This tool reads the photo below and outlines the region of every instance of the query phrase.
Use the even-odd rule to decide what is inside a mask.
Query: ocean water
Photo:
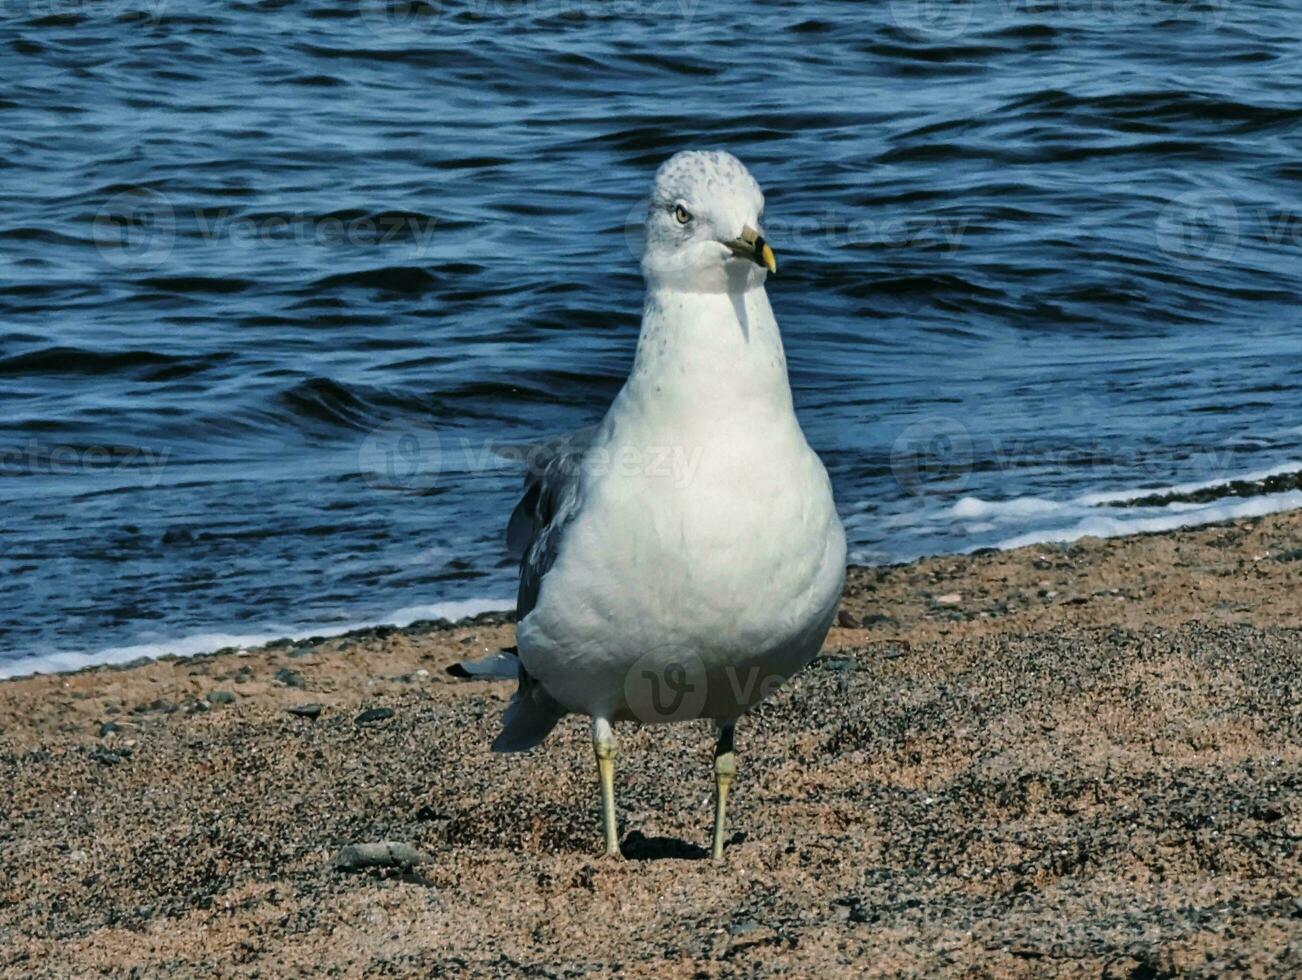
[[[388,5],[377,0],[191,3],[174,0],[0,0],[0,674],[18,672],[511,604],[515,573],[500,544],[519,476],[491,447],[563,432],[598,419],[629,367],[639,318],[638,229],[643,195],[657,163],[683,147],[726,147],[748,164],[767,190],[766,230],[781,264],[769,292],[786,338],[796,403],[809,438],[828,463],[858,563],[1167,527],[1302,505],[1302,314],[1302,19],[1293,5],[1233,0],[766,2],[499,0]]]

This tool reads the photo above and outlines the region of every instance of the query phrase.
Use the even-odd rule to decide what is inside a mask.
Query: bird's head
[[[654,179],[645,229],[645,250],[642,263],[644,276],[649,284],[693,291],[740,291],[763,284],[767,273],[776,273],[776,260],[760,229],[765,200],[758,184],[738,158],[724,151],[684,151],[676,154],[659,167]]]

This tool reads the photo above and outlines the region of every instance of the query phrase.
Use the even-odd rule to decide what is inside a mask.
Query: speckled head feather
[[[728,245],[748,230],[759,231],[765,200],[758,182],[735,156],[721,150],[678,152],[659,167],[653,182],[646,224],[646,250],[643,260],[644,274],[651,285],[705,291],[751,287],[764,282],[764,271],[736,257]]]
[[[741,161],[727,151],[711,150],[682,151],[668,159],[658,168],[653,183],[652,207],[671,207],[679,197],[700,205],[711,200],[720,201],[734,198],[750,207],[757,215],[763,214],[764,200],[760,186]]]

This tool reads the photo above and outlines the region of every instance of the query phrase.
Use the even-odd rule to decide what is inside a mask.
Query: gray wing
[[[508,522],[507,543],[509,553],[520,561],[520,576],[517,597],[517,622],[523,619],[535,606],[543,577],[554,562],[565,527],[577,513],[580,503],[580,471],[585,457],[595,442],[600,426],[592,426],[549,441],[529,446],[503,447],[498,451],[523,459],[527,466],[523,493]]]
[[[580,504],[579,473],[585,456],[595,442],[599,427],[593,427],[534,446],[497,447],[499,454],[522,460],[527,464],[523,495],[512,512],[507,529],[508,550],[521,561],[517,600],[517,624],[535,607],[542,580],[554,561],[564,529],[577,513]],[[518,687],[502,719],[502,728],[492,744],[493,752],[522,752],[541,744],[567,710],[563,707],[516,660]]]

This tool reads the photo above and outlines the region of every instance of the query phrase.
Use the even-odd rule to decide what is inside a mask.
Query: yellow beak
[[[772,274],[776,274],[777,270],[776,258],[772,249],[762,236],[753,228],[746,226],[738,238],[726,244],[736,256],[746,258],[765,268]]]

